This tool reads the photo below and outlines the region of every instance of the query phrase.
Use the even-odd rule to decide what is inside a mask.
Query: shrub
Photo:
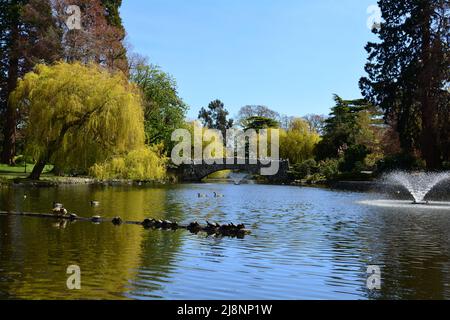
[[[314,159],[310,159],[294,165],[293,168],[292,173],[295,179],[298,180],[304,179],[318,172],[318,167],[316,162]]]
[[[332,180],[336,178],[339,174],[340,173],[339,169],[340,161],[339,159],[326,159],[328,160],[321,161],[319,164],[319,173],[328,180]]]

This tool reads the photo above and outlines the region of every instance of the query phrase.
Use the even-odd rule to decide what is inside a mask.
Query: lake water
[[[205,221],[245,223],[253,233],[243,239],[220,238],[189,234],[186,230],[172,231],[146,230],[140,226],[128,225],[116,227],[108,223],[99,225],[82,222],[62,226],[52,220],[6,216],[0,216],[0,299],[323,299],[450,299],[450,211],[365,206],[361,201],[384,198],[380,195],[284,186],[211,184],[173,186],[161,188],[128,187],[74,186],[54,188],[0,188],[0,210],[36,212],[49,212],[53,201],[63,202],[69,210],[86,217],[98,214],[104,217],[120,216],[127,220],[142,220],[148,217],[176,220],[180,222]],[[69,291],[66,286],[68,265],[78,265],[81,269],[81,291]],[[367,267],[371,265],[381,266],[382,290],[367,290]],[[215,191],[223,194],[224,198],[197,198],[198,193],[211,194]],[[100,200],[101,207],[90,208],[90,200]]]

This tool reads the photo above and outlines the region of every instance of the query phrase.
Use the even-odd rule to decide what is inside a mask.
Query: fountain
[[[245,173],[233,172],[231,174],[230,172],[229,178],[232,179],[235,185],[240,185],[246,178],[248,174]]]
[[[386,176],[386,181],[390,181],[401,184],[406,188],[414,199],[413,204],[429,204],[429,202],[425,200],[426,197],[433,188],[440,183],[445,180],[450,178],[450,174],[448,172],[434,173],[417,172],[413,173],[401,172],[394,172]]]
[[[427,210],[441,210],[450,211],[450,202],[436,201],[432,201],[426,198],[434,188],[446,180],[450,180],[450,172],[433,173],[419,172],[408,173],[399,171],[385,175],[383,179],[385,190],[390,190],[389,186],[402,185],[413,199],[413,203],[411,200],[370,200],[362,201],[359,203],[366,205],[390,208],[407,209],[414,209],[419,210],[423,208]],[[397,191],[397,195],[401,195],[401,191]]]

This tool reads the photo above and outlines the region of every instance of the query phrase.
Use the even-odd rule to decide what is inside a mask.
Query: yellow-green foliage
[[[131,150],[128,160],[132,162],[142,151],[131,151],[143,149],[145,139],[143,110],[139,90],[120,73],[112,74],[97,65],[70,64],[61,62],[51,66],[39,65],[21,80],[11,97],[11,102],[28,115],[26,126],[26,141],[28,154],[37,159],[43,159],[57,165],[63,169],[87,170],[96,163],[101,163],[115,156],[127,154]],[[146,157],[154,156],[150,151],[142,153]],[[144,168],[143,172],[149,171]]]
[[[293,120],[288,131],[281,130],[280,135],[280,156],[284,159],[289,159],[292,164],[300,163],[306,160],[313,158],[315,147],[320,140],[320,136],[310,128],[307,122],[298,118]]]
[[[224,171],[219,171],[212,174],[207,177],[209,179],[226,179],[230,178],[230,176],[232,172],[231,170],[222,170]]]
[[[191,138],[192,156],[194,153],[193,149],[197,144],[201,144],[202,150],[203,159],[212,159],[221,158],[226,155],[226,150],[224,144],[223,138],[216,130],[212,130],[205,127],[198,121],[193,121],[185,123],[185,129],[189,131]],[[218,155],[223,154],[220,156]]]
[[[121,179],[139,180],[152,181],[165,179],[166,173],[166,169],[167,159],[162,156],[162,150],[161,146],[156,146],[152,147],[146,147],[132,151],[124,156],[118,156],[101,164],[96,164],[90,168],[90,174],[100,180]]]

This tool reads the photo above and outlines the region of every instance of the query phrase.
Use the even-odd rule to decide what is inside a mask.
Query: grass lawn
[[[28,176],[32,171],[34,167],[34,164],[27,164],[26,167],[26,171],[24,165],[8,166],[9,165],[0,164],[0,179],[5,180],[11,180],[19,178],[27,178]],[[47,165],[44,170],[42,176],[45,177],[50,177],[54,176],[49,172],[53,169],[53,166],[49,165]]]

